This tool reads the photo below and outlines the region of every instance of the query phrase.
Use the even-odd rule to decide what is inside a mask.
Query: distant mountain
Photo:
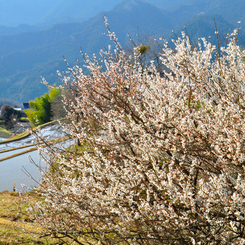
[[[194,16],[183,25],[183,27],[177,29],[173,32],[179,37],[182,31],[187,32],[193,43],[197,43],[198,39],[202,37],[205,37],[206,39],[210,39],[212,43],[216,45],[217,43],[217,37],[215,33],[216,29],[215,28],[215,22],[220,36],[221,41],[224,46],[226,40],[225,39],[228,33],[232,33],[235,28],[235,26],[227,22],[222,16],[218,15],[215,16],[215,21],[214,20],[214,16],[210,15],[206,15],[204,14],[202,15]],[[239,38],[240,36],[243,40],[245,37],[244,32],[240,30]],[[243,45],[241,39],[237,39],[239,40],[241,45]]]
[[[44,13],[46,13],[57,4],[62,0],[20,0],[0,0],[0,25],[5,26],[17,26],[23,24],[33,25],[34,24],[41,18],[42,18]]]
[[[238,26],[237,22],[242,20],[241,25],[244,26],[245,26],[245,18],[244,14],[245,8],[245,1],[243,0],[232,0],[234,1],[226,0],[212,0],[214,1],[208,0],[208,7],[206,11],[206,14],[215,15],[220,15],[227,21],[232,24],[236,26]],[[197,1],[199,0],[194,0]]]
[[[39,25],[49,27],[55,24],[60,23],[64,23],[82,21],[87,20],[93,17],[102,11],[108,11],[120,3],[124,1],[122,0],[54,0],[51,1],[49,0],[0,0],[0,26],[8,26],[15,27],[19,25]],[[166,10],[184,1],[185,0],[148,0],[147,2],[159,8]]]
[[[7,26],[12,27],[24,24],[27,25],[37,25],[49,27],[54,24],[61,23],[74,22],[87,20],[93,17],[102,11],[108,11],[124,0],[50,0],[0,0],[0,26]],[[244,13],[245,7],[245,0],[170,0],[144,0],[161,9],[163,9],[169,12],[174,20],[175,24],[180,25],[192,17],[200,14],[215,15],[217,14],[222,16],[227,21],[234,25],[240,20],[245,22],[245,17]],[[131,0],[134,2],[138,0]]]
[[[55,42],[60,41],[64,38],[68,37],[76,33],[80,32],[83,28],[83,23],[71,23],[73,24],[67,23],[69,24],[58,24],[48,29],[39,31],[29,31],[21,33],[10,35],[6,35],[0,36],[0,58],[4,55],[12,53],[16,51],[22,51],[35,48],[36,47],[45,47],[45,46]],[[1,32],[1,26],[0,29]]]
[[[24,24],[29,25],[37,25],[52,26],[53,24],[62,23],[82,21],[87,20],[93,17],[102,11],[109,11],[115,6],[124,1],[122,0],[54,0],[0,0],[0,26],[16,26]],[[176,5],[184,0],[148,0],[149,3],[165,10]]]
[[[116,32],[117,36],[122,44],[128,41],[127,33],[129,32],[135,38],[138,24],[141,35],[148,34],[153,36],[157,35],[164,36],[171,30],[171,21],[169,15],[163,11],[144,1],[140,0],[126,0],[112,10],[107,12],[102,12],[95,17],[87,21],[80,23],[76,23],[60,24],[46,30],[18,34],[0,37],[0,97],[13,98],[20,101],[25,101],[33,99],[47,91],[47,88],[41,84],[40,75],[46,77],[49,83],[60,83],[59,78],[55,75],[55,70],[59,69],[58,65],[63,64],[64,69],[63,54],[69,62],[74,65],[78,59],[82,58],[79,54],[80,47],[89,54],[99,52],[100,49],[112,43],[107,36],[101,34],[107,32],[101,16],[105,13],[109,21],[111,30]]]
[[[181,0],[174,8],[168,9],[170,13],[178,19],[179,26],[194,16],[203,15],[201,14],[211,15],[216,16],[214,15],[219,15],[223,17],[226,21],[235,26],[239,26],[237,24],[238,21],[242,21],[241,25],[245,27],[245,18],[244,14],[245,8],[245,0],[232,0],[234,1],[226,0]]]
[[[16,27],[16,26],[25,24],[26,25],[39,25],[49,27],[55,24],[60,23],[64,23],[82,21],[87,20],[93,17],[102,11],[107,11],[124,0],[112,0],[114,1],[106,0],[20,0],[0,0],[0,26]]]
[[[42,80],[41,77],[45,77],[46,80],[52,84],[56,83],[57,85],[62,84],[57,75],[57,70],[61,71],[66,70],[66,66],[64,61],[60,59],[61,60],[54,60],[46,63],[40,64],[31,69],[17,72],[9,76],[0,78],[0,87],[1,91],[0,98],[6,98],[16,100],[22,103],[33,99],[38,96],[42,95],[48,91],[47,86],[41,83]],[[79,57],[79,53],[77,56]]]
[[[161,35],[165,36],[172,30],[173,26],[173,22],[171,16],[167,12],[160,9],[150,4],[146,1],[142,0],[126,0],[119,4],[106,14],[108,16],[110,25],[113,31],[115,31],[119,36],[121,41],[126,42],[125,37],[128,41],[127,33],[132,34],[136,34],[137,28],[137,24],[138,24],[140,35]]]
[[[80,46],[87,54],[97,53],[107,45],[112,43],[107,36],[101,34],[107,32],[102,17],[105,13],[108,18],[111,30],[115,32],[121,44],[125,45],[129,42],[128,33],[136,40],[137,26],[140,36],[150,35],[155,38],[160,37],[168,39],[173,29],[178,36],[185,26],[191,38],[195,41],[200,37],[212,36],[214,44],[216,40],[213,15],[217,16],[216,21],[221,36],[227,34],[228,30],[234,30],[238,18],[243,18],[244,2],[240,0],[212,0],[175,0],[171,1],[163,0],[116,0],[112,1],[106,0],[97,0],[96,6],[92,0],[17,0],[0,0],[0,23],[5,18],[6,23],[20,23],[21,20],[27,23],[39,23],[35,26],[25,25],[13,27],[0,26],[0,98],[5,97],[21,101],[27,101],[41,95],[47,91],[46,87],[42,85],[40,76],[44,76],[50,84],[61,83],[55,71],[66,69],[63,57],[64,55],[72,67],[78,60],[83,58],[79,54]],[[9,16],[5,16],[13,7],[14,2],[21,12],[24,4],[29,4],[21,15],[17,15],[17,9]],[[23,16],[24,14],[28,15],[29,11],[34,11],[32,16]],[[77,22],[84,19],[88,19],[83,22]],[[43,29],[45,25],[50,27]],[[245,39],[242,31],[241,36]],[[6,9],[6,13],[1,14]],[[55,25],[52,23],[61,23]],[[16,18],[12,17],[16,14]]]
[[[38,22],[39,23],[57,23],[74,22],[87,20],[93,17],[102,11],[107,11],[111,10],[114,6],[123,1],[121,0],[115,0],[111,1],[105,0],[95,0],[97,1],[89,0],[61,0],[61,1],[48,11]]]
[[[4,26],[0,26],[0,36],[12,35],[15,34],[24,33],[28,32],[39,31],[43,29],[41,26],[33,26],[32,24],[32,26],[24,24],[20,25],[16,27],[10,27]]]
[[[168,10],[179,4],[180,4],[186,0],[170,0],[172,1],[168,0],[147,0],[150,4],[154,5],[159,8],[166,10]]]

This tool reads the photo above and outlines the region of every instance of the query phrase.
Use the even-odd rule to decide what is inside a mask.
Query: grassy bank
[[[32,221],[28,215],[27,209],[29,205],[29,200],[34,201],[42,201],[41,197],[33,191],[25,194],[21,196],[15,192],[4,191],[0,193],[0,245],[12,245],[23,244],[38,245],[36,244],[46,245],[71,244],[69,239],[62,242],[60,239],[56,239],[48,237],[42,237],[41,235],[42,229],[36,223]],[[81,244],[87,245],[88,244],[96,244],[94,243],[87,243],[81,239]]]
[[[24,208],[28,206],[28,202],[23,199],[24,198],[20,196],[14,192],[3,191],[5,192],[0,192],[0,245],[3,244],[48,244],[52,245],[55,244],[59,244],[59,241],[55,239],[51,239],[41,238],[40,237],[41,228],[36,224],[31,221],[27,213]],[[40,200],[40,197],[33,192],[26,194],[26,195],[30,196],[31,200]]]
[[[2,127],[0,127],[0,137],[7,138],[9,138],[13,136],[13,133],[9,132],[9,131]]]
[[[11,132],[2,127],[0,122],[0,137],[6,138],[6,140],[0,141],[0,144],[2,144],[19,140],[29,136],[31,134],[31,130],[27,130],[22,133],[18,134],[11,133]],[[64,119],[56,120],[52,121],[31,129],[34,131],[38,129],[43,128],[47,126],[51,126],[58,123],[58,121],[64,122],[68,120],[66,118],[62,118]]]
[[[61,244],[59,240],[55,239],[47,238],[41,238],[40,236],[41,228],[30,219],[27,212],[26,213],[25,207],[28,207],[28,201],[24,199],[15,192],[4,191],[0,193],[0,245],[5,244],[51,244],[49,245],[57,244]],[[21,134],[14,135],[3,128],[0,128],[0,137],[11,137],[4,141],[0,142],[3,144],[21,139],[28,136],[30,133],[27,131]],[[30,144],[28,145],[22,146],[14,148],[1,151],[0,153],[11,151],[19,149],[23,149],[21,152],[11,155],[5,158],[0,159],[0,161],[11,158],[18,155],[26,153],[30,151],[36,150],[35,144]],[[69,139],[69,137],[64,137],[59,139],[53,140],[48,140],[47,143],[49,145]],[[25,194],[33,200],[41,200],[40,197],[33,192]],[[42,127],[54,124],[58,122],[52,122],[45,125],[42,125]],[[29,149],[25,149],[23,148],[32,147]],[[44,148],[47,145],[42,144]]]

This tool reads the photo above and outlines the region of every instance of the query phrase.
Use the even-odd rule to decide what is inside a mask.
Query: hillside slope
[[[126,0],[112,10],[107,12],[102,12],[95,17],[85,22],[79,23],[59,24],[47,30],[32,32],[0,37],[0,76],[0,97],[13,98],[20,101],[27,101],[43,94],[47,89],[41,82],[40,76],[43,75],[51,84],[60,82],[58,77],[55,73],[55,69],[65,69],[64,65],[63,56],[73,65],[76,63],[77,59],[83,59],[79,53],[81,46],[87,54],[97,53],[103,48],[112,43],[107,36],[101,34],[107,32],[106,28],[102,19],[102,15],[106,14],[109,21],[111,30],[116,32],[117,36],[122,44],[128,42],[127,32],[129,32],[132,37],[136,37],[137,27],[137,22],[141,34],[157,35],[164,36],[171,30],[171,22],[168,14],[144,1],[138,0]]]
[[[12,29],[8,28],[0,28],[0,32],[16,31],[17,34],[7,35],[0,35],[0,97],[4,97],[21,101],[28,101],[46,92],[47,88],[41,84],[41,76],[45,77],[49,83],[61,83],[55,71],[66,69],[63,57],[64,55],[72,67],[76,63],[78,59],[82,60],[82,56],[79,53],[81,47],[87,54],[97,53],[106,46],[112,43],[107,36],[101,34],[107,32],[106,28],[101,17],[105,14],[108,18],[111,30],[115,32],[121,44],[126,44],[129,42],[128,33],[136,40],[137,26],[141,37],[147,35],[169,39],[172,29],[178,36],[184,25],[193,39],[212,36],[214,44],[216,40],[214,35],[215,29],[212,12],[218,11],[224,14],[216,17],[217,26],[222,36],[236,27],[224,17],[225,11],[229,6],[228,0],[223,1],[224,6],[216,5],[222,0],[214,0],[213,2],[209,0],[175,0],[174,2],[180,5],[174,6],[165,0],[161,3],[165,3],[169,11],[158,8],[144,0],[116,0],[120,3],[109,11],[103,11],[87,21],[74,23],[58,24],[48,29],[42,30],[35,29],[31,31],[30,26],[24,26],[26,31],[20,32],[20,27]],[[53,9],[64,11],[63,7],[67,6],[68,13],[73,11],[73,5],[68,5],[68,0],[55,0],[57,4]],[[245,5],[238,0],[234,0],[234,10],[239,9],[236,4],[240,4],[241,10]],[[161,1],[155,0],[147,0],[150,2],[160,5]],[[79,18],[80,8],[74,14],[74,18]],[[97,12],[106,0],[100,0]],[[87,8],[92,8],[92,5],[88,5]],[[59,5],[60,1],[64,4]],[[113,5],[107,5],[108,8]],[[75,2],[79,0],[71,0]],[[244,36],[241,31],[244,40]]]

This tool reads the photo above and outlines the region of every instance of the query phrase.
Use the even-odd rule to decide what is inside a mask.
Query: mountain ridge
[[[71,66],[76,65],[77,59],[82,58],[79,54],[80,46],[88,54],[98,53],[101,48],[105,47],[111,43],[108,37],[101,34],[107,32],[106,28],[103,22],[102,17],[105,13],[108,18],[111,30],[115,32],[121,44],[125,45],[129,40],[127,33],[135,40],[138,29],[140,36],[150,35],[155,38],[161,37],[169,39],[172,29],[178,35],[185,25],[191,37],[195,39],[202,36],[214,36],[215,26],[211,15],[204,14],[198,15],[191,15],[188,13],[202,10],[202,6],[196,5],[197,0],[192,0],[193,5],[187,0],[176,0],[179,4],[190,3],[178,13],[180,7],[171,8],[171,12],[164,9],[160,9],[149,3],[157,0],[126,0],[124,1],[118,0],[119,4],[115,6],[109,11],[102,11],[94,17],[82,22],[68,23],[60,23],[48,28],[25,26],[22,33],[20,27],[10,28],[4,28],[0,26],[0,32],[13,33],[10,35],[0,35],[0,77],[0,97],[17,98],[21,101],[25,101],[30,100],[46,92],[47,88],[41,84],[40,76],[43,75],[51,84],[55,83],[60,84],[59,77],[55,75],[57,68],[65,69],[65,64],[62,57],[65,56]],[[217,22],[218,28],[221,27],[221,36],[228,30],[235,26],[227,21],[222,15],[221,17],[217,17]],[[179,23],[177,18],[178,14],[187,20],[183,23]],[[206,0],[205,4],[210,2]]]

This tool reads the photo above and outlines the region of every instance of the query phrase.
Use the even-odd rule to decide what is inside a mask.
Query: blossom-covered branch
[[[148,67],[152,72],[146,72],[138,61],[137,48],[133,57],[129,59],[121,47],[114,51],[100,51],[103,64],[87,59],[86,68],[90,71],[89,75],[84,73],[81,67],[69,68],[69,74],[63,77],[64,85],[74,91],[74,97],[65,97],[64,102],[70,122],[64,126],[76,141],[80,144],[66,153],[52,152],[53,163],[38,190],[45,198],[45,202],[35,205],[35,218],[42,226],[45,233],[61,238],[66,237],[80,244],[239,244],[244,243],[245,207],[245,178],[244,174],[245,156],[245,93],[244,88],[245,74],[244,53],[237,44],[235,36],[230,38],[230,42],[220,50],[221,55],[216,56],[216,47],[203,38],[197,48],[192,47],[189,38],[184,35],[176,41],[174,51],[166,44],[161,54],[163,63],[168,69],[164,77],[159,75],[154,66]],[[117,41],[113,33],[108,32],[112,39]]]

